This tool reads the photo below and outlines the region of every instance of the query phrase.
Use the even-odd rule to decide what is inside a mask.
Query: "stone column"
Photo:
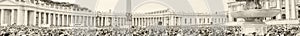
[[[14,9],[11,9],[11,13],[12,11],[11,16],[11,24],[15,24],[15,14],[16,16],[15,11]]]
[[[276,6],[277,9],[282,9],[281,4],[283,3],[281,1],[283,0],[277,0],[277,6],[276,4],[277,8]],[[281,17],[281,13],[277,15],[276,18],[277,19],[281,19],[282,15]]]
[[[23,25],[24,21],[24,13],[23,9],[17,9],[17,13],[16,11],[17,15],[17,23],[16,21],[17,25]],[[3,18],[2,20],[3,17],[2,14],[3,11],[1,9],[1,25],[2,23]],[[3,14],[4,14],[4,13],[3,12]]]
[[[84,23],[81,21],[83,21],[82,16],[79,16],[79,23],[82,24]]]
[[[88,22],[88,17],[86,16],[84,16],[84,23],[86,26],[90,25],[86,22]]]
[[[93,17],[91,16],[89,16],[89,21],[90,27],[93,27],[94,26],[93,22],[94,24]]]
[[[60,25],[60,28],[62,24],[61,20],[62,22],[61,18],[62,20],[61,16],[63,15],[59,14],[56,16],[58,16],[57,20],[58,18],[57,22],[59,27]]]
[[[96,17],[92,17],[94,18],[91,20],[93,20],[93,24],[96,26],[93,27],[97,26],[97,20],[96,22],[97,18]]]
[[[169,25],[169,21],[165,19],[169,19],[164,17],[161,19],[163,20],[163,24],[164,26],[168,26]]]
[[[52,22],[53,26],[56,26],[57,22],[56,24],[57,21],[56,18],[57,20],[56,15],[55,13],[52,13],[52,19],[53,17],[52,21],[53,20]]]
[[[91,24],[90,23],[90,17],[88,16],[86,16],[86,24],[88,24],[89,28]]]
[[[142,17],[142,23],[141,21],[142,24],[140,25],[144,26],[145,24],[145,19],[146,18]]]
[[[51,13],[46,14],[49,16],[47,16],[48,20],[48,24],[51,25],[52,23],[52,19],[51,21],[52,17],[51,19]]]
[[[65,14],[62,14],[62,26],[65,27],[65,26],[67,22],[66,23],[66,18]]]
[[[139,26],[143,23],[140,22],[142,21],[140,17],[138,19],[138,23],[135,25]]]
[[[140,26],[141,25],[141,21],[142,21],[140,17],[138,18],[138,22],[137,26]]]
[[[83,16],[80,16],[80,23],[84,25],[85,27],[84,20]]]
[[[118,26],[121,26],[122,24],[122,19],[120,18],[116,19],[118,20]]]
[[[74,20],[75,22],[74,17],[73,15],[72,15],[70,15],[70,26],[73,26],[74,24]]]
[[[151,17],[149,17],[149,22],[148,26],[152,25],[153,22],[154,24],[153,19],[152,17]]]
[[[269,0],[265,0],[265,9],[269,9],[270,7],[270,1]]]
[[[180,18],[182,17],[178,18],[178,25],[181,25],[182,23],[182,19]]]
[[[207,21],[208,23],[208,18],[205,17],[203,20],[205,21],[203,22],[204,24],[208,24]]]
[[[28,21],[29,23],[28,18],[28,10],[24,10],[24,15],[25,19],[24,17],[24,23],[23,24],[27,26],[28,26]]]
[[[102,26],[103,22],[102,20],[104,19],[101,17],[99,17],[99,25]]]
[[[46,21],[47,23],[46,19],[47,21],[46,17],[46,13],[44,11],[42,15],[44,16],[42,16],[43,24],[42,22],[43,25],[47,24]]]
[[[152,25],[158,25],[159,21],[157,17],[153,17],[155,18],[154,21],[155,23]]]
[[[149,18],[147,16],[145,19],[145,26],[148,26],[149,24]]]
[[[295,3],[296,1],[295,0],[290,0],[290,2],[291,4],[290,4],[291,8],[290,9],[292,10],[290,11],[291,19],[297,19],[297,15],[296,14],[298,14],[298,13],[296,13],[297,10],[296,10],[296,3]],[[298,2],[298,1],[297,2]]]
[[[74,24],[72,25],[78,24],[78,16],[76,15],[74,15]]]
[[[144,21],[142,16],[140,19],[140,24],[138,25],[143,26],[144,22],[143,24]]]
[[[38,26],[35,24],[39,24],[36,22],[38,22],[37,18],[38,20],[37,16],[38,18],[37,14],[38,16],[37,11],[33,11],[32,15],[33,13],[32,17],[33,15],[33,19],[32,22],[33,20],[32,25],[34,26]]]
[[[138,18],[136,16],[135,18],[135,22],[134,26],[137,26],[138,22]]]
[[[102,22],[101,24],[102,20],[101,18],[103,18],[99,16],[98,18],[97,16],[98,20],[97,23],[98,21],[98,26],[102,26]]]
[[[85,22],[86,26],[89,26],[88,21],[88,17],[86,16],[84,16],[84,24]]]
[[[87,26],[86,22],[85,24],[86,20],[86,17],[84,16],[82,16],[82,24],[83,22],[84,26]]]
[[[286,19],[290,19],[290,15],[291,17],[290,12],[290,0],[285,0],[285,10],[286,14],[285,12],[286,16]]]
[[[5,18],[4,14],[5,15],[4,9],[1,9],[1,24],[0,25],[4,24],[5,21],[4,16]]]
[[[71,24],[69,25],[73,26],[74,25],[76,20],[75,21],[75,16],[74,15],[70,15],[71,17]]]
[[[148,24],[148,20],[149,22],[148,17],[145,17],[144,20],[144,24],[145,22],[144,26],[147,26]]]
[[[162,22],[161,23],[163,26],[163,22],[161,18],[161,17],[157,17],[158,19],[157,18],[158,22]],[[158,23],[158,24],[159,24],[160,23]]]
[[[99,25],[100,27],[99,22],[100,24],[99,19],[100,21],[99,17],[96,16],[95,18],[96,20],[95,19],[96,24],[95,22],[97,28]]]
[[[143,26],[146,26],[147,24],[147,19],[148,18],[144,17],[143,22]]]
[[[106,25],[106,20],[105,22],[106,18],[104,17],[102,17],[102,23],[103,25],[101,26],[106,26],[105,23]]]
[[[92,27],[96,27],[97,26],[96,22],[97,24],[96,20],[98,19],[94,16],[92,16],[92,19],[91,19],[93,23],[91,23],[95,26]]]
[[[142,22],[141,23],[142,19],[140,18],[138,18],[138,22],[137,26],[141,26]]]
[[[41,12],[38,12],[38,24],[35,26],[40,26],[38,25],[42,24],[42,20],[41,17],[42,17],[41,14],[42,16]]]
[[[66,15],[66,26],[69,27],[70,23],[70,19],[69,15]]]
[[[197,19],[196,24],[199,25],[201,20],[200,21],[200,17],[198,17],[197,16],[196,21]]]
[[[133,26],[137,26],[135,25],[137,20],[136,19],[135,17],[133,20],[134,21]]]
[[[89,16],[87,16],[87,23],[90,28],[92,26],[91,22],[92,24],[91,20],[91,17]]]
[[[92,26],[91,22],[92,24],[91,19],[91,17],[89,16],[87,16],[87,20],[86,22],[90,28]]]
[[[148,16],[146,19],[146,25],[147,27],[150,23],[148,22],[150,22],[150,18]]]
[[[80,23],[84,25],[85,27],[84,20],[83,16],[80,16]]]

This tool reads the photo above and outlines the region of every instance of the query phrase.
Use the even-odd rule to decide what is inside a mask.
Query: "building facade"
[[[206,25],[219,24],[223,24],[227,22],[228,22],[228,20],[225,15],[226,14],[211,14],[195,13],[187,13],[183,14],[179,13],[174,13],[178,11],[168,10],[170,9],[166,9],[164,10],[159,10],[145,13],[135,14],[132,15],[132,22],[130,23],[133,23],[128,25],[134,26],[197,26]],[[108,20],[109,24],[111,24],[113,26],[123,26],[128,24],[123,24],[126,23],[126,17],[125,15],[121,15],[109,13],[102,13],[101,17],[102,16],[108,17],[109,18],[105,20]]]
[[[96,14],[90,10],[86,8],[79,7],[78,5],[74,4],[72,4],[64,2],[56,2],[44,0],[2,0],[0,1],[1,17],[0,21],[1,19],[0,25],[5,26],[12,26],[16,25],[25,26],[31,26],[48,27],[54,27],[52,26],[60,27],[77,26],[75,25],[84,26],[93,26],[97,23],[95,22],[100,20],[94,20],[100,18],[95,16],[98,14]]]
[[[112,12],[94,12],[88,9],[89,8],[85,8],[78,6],[78,5],[65,2],[56,2],[45,0],[1,0],[0,2],[1,20],[0,25],[3,26],[16,26],[14,25],[21,26],[28,26],[47,27],[96,27],[115,26],[122,26],[126,25],[135,26],[155,26],[159,25],[164,26],[174,26],[189,25],[193,25],[198,26],[196,25],[211,24],[222,24],[228,21],[225,15],[223,14],[213,14],[193,13],[174,13],[178,11],[176,11],[167,9],[163,10],[159,10],[146,13],[132,14],[132,20],[131,24],[126,24],[124,23],[128,23],[126,19],[127,19],[126,15],[119,15]]]

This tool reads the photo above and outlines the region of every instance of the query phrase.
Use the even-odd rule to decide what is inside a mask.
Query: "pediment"
[[[16,3],[11,0],[0,0],[0,5],[17,5],[17,3]]]

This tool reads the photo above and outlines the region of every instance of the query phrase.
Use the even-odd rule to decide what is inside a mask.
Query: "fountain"
[[[263,34],[267,32],[266,31],[265,27],[267,27],[267,23],[266,25],[265,21],[268,21],[264,18],[271,17],[278,15],[280,12],[280,10],[278,9],[252,9],[244,11],[229,13],[233,16],[232,17],[239,19],[241,19],[241,21],[235,22],[239,24],[235,25],[236,26],[241,26],[242,30],[240,31],[246,35],[250,35],[254,34],[259,35],[265,35]],[[232,23],[228,23],[226,24],[230,24]]]

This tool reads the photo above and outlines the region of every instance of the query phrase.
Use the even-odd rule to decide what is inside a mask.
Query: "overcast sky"
[[[93,10],[99,10],[106,11],[104,10],[114,9],[115,7],[115,6],[119,0],[52,0],[55,1],[64,2],[68,2],[78,4],[83,7],[85,7],[89,8]],[[223,0],[207,0],[208,5],[208,9],[209,7],[212,12],[220,11],[224,11],[223,2]],[[196,0],[188,0],[191,1],[198,1]],[[195,3],[193,4],[192,5],[196,4],[194,5],[198,5]],[[100,2],[97,2],[98,1]]]
[[[52,1],[63,2],[67,2],[80,5],[81,7],[85,7],[91,9],[91,10],[95,10],[96,8],[95,9],[97,1],[98,0],[54,0]]]

